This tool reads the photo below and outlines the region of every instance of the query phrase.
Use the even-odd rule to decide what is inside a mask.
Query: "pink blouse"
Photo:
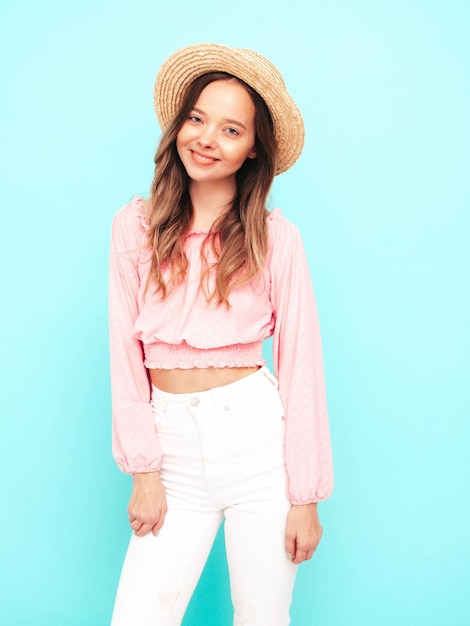
[[[150,249],[146,244],[147,225],[141,198],[137,196],[116,214],[113,223],[111,248],[109,305],[113,418],[113,455],[123,472],[134,473],[158,471],[162,463],[162,453],[154,426],[148,368],[238,367],[263,365],[262,341],[273,335],[273,361],[286,419],[286,462],[289,498],[293,504],[304,504],[326,499],[332,492],[333,475],[319,327],[307,261],[299,230],[276,209],[268,215],[269,249],[263,275],[247,284],[238,286],[229,293],[230,308],[207,302],[200,285],[201,258],[200,249],[206,233],[193,232],[186,235],[185,250],[189,263],[186,281],[173,287],[166,299],[145,289],[149,269]]]

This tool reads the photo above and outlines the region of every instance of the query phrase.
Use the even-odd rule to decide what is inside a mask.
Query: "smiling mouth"
[[[214,158],[202,155],[192,150],[190,150],[193,160],[198,163],[207,165],[212,164],[218,161],[219,159]]]

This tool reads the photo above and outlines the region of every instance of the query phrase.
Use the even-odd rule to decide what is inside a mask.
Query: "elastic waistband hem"
[[[217,368],[232,367],[248,367],[262,366],[267,363],[262,354],[262,342],[256,342],[248,344],[237,344],[215,348],[202,349],[193,347],[184,342],[180,344],[170,344],[158,342],[150,344],[144,344],[145,366],[150,369],[185,369],[213,367]]]

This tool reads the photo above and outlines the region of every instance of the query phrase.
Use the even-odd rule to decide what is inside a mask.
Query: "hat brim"
[[[231,48],[218,44],[205,43],[185,47],[175,52],[162,64],[156,79],[154,89],[154,107],[161,128],[165,129],[177,115],[188,88],[195,79],[209,72],[226,72],[242,80],[255,90],[264,99],[272,118],[275,138],[278,146],[278,160],[276,174],[280,174],[290,168],[300,156],[304,143],[305,130],[301,113],[285,86],[284,80],[275,66],[267,59],[255,51],[239,48]]]

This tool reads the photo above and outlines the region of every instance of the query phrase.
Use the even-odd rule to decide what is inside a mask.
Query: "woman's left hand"
[[[287,517],[286,538],[286,551],[292,558],[293,564],[298,564],[311,558],[319,543],[322,535],[323,530],[318,516],[317,503],[303,505],[292,505]]]

